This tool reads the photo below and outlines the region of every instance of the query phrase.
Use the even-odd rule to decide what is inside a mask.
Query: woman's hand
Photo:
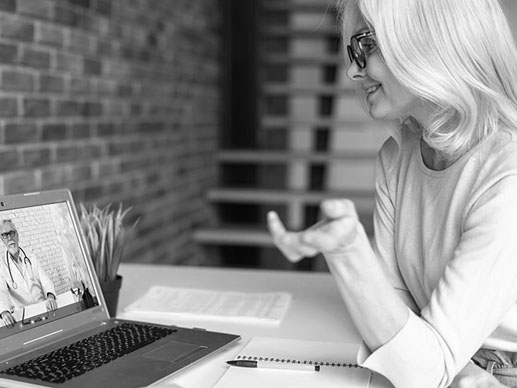
[[[459,373],[455,378],[449,388],[509,388],[502,384],[492,375],[483,369],[474,364],[469,362]]]
[[[354,240],[357,234],[357,229],[359,222],[355,208],[351,201],[344,199],[339,200],[334,199],[323,201],[320,206],[323,217],[321,221],[303,231],[297,232],[293,232],[287,231],[278,216],[276,212],[268,212],[268,227],[271,234],[276,245],[289,261],[296,262],[307,256],[313,256],[318,253],[338,253],[346,249]]]

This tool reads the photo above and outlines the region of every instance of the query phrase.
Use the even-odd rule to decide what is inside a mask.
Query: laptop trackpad
[[[181,362],[195,355],[199,352],[207,349],[207,347],[191,344],[171,341],[143,355],[143,357],[148,358],[155,360],[173,362]]]

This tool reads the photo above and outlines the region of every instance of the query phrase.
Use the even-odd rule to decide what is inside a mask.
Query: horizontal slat
[[[275,94],[290,95],[291,98],[296,95],[331,95],[336,97],[339,95],[344,95],[351,96],[356,100],[355,91],[348,86],[332,85],[324,85],[324,84],[308,86],[299,86],[284,84],[268,84],[264,83],[261,89],[262,92],[266,94]]]
[[[346,153],[308,152],[269,151],[254,150],[220,150],[217,154],[217,159],[219,162],[234,163],[286,163],[296,161],[301,161],[321,163],[329,163],[338,160],[347,160],[374,159],[376,155],[375,151],[366,150],[362,151],[347,151]]]
[[[325,37],[334,36],[339,37],[339,31],[337,26],[330,26],[316,26],[313,28],[309,27],[301,28],[303,27],[275,26],[266,26],[261,29],[260,33],[265,36],[282,36],[289,37],[304,38],[315,39],[319,37]]]
[[[296,200],[309,205],[318,205],[323,199],[334,198],[347,198],[353,201],[356,207],[358,213],[372,214],[374,206],[374,193],[371,191],[349,190],[337,191],[311,191],[289,190],[276,190],[252,188],[248,189],[238,188],[215,188],[208,191],[207,196],[210,201],[215,202],[247,203],[270,204],[285,204]]]
[[[332,12],[333,6],[333,2],[327,2],[319,0],[315,1],[311,3],[289,2],[282,1],[276,0],[266,1],[261,3],[264,9],[269,10],[283,10],[300,12],[315,13],[319,13],[323,14],[327,12]]]
[[[254,230],[241,227],[228,228],[204,228],[196,230],[193,234],[193,239],[198,242],[205,244],[220,245],[230,245],[261,246],[265,246],[269,247],[274,246],[271,236],[267,231],[256,229]]]
[[[239,246],[273,247],[274,247],[273,239],[265,226],[257,227],[248,226],[227,226],[207,228],[201,228],[194,231],[193,236],[194,241],[202,244],[220,246],[230,245]],[[365,229],[371,240],[373,233],[373,228],[370,221],[362,221]]]
[[[283,116],[269,116],[263,116],[260,123],[261,127],[265,129],[272,127],[276,128],[281,127],[290,127],[296,130],[296,128],[321,127],[326,127],[330,129],[340,129],[350,127],[354,128],[365,127],[365,121],[361,121],[354,117],[350,119],[348,119],[341,117],[314,117],[307,119],[299,119],[295,117]]]
[[[317,65],[340,65],[345,63],[344,58],[342,54],[329,54],[317,56],[304,56],[302,55],[294,56],[283,54],[279,54],[263,52],[260,59],[263,63],[272,64],[291,64],[312,66]]]

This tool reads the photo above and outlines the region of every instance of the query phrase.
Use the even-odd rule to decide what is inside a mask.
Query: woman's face
[[[388,68],[381,53],[379,48],[375,48],[366,54],[366,67],[362,70],[354,61],[349,67],[347,71],[348,77],[359,85],[365,95],[371,117],[378,120],[391,120],[398,119],[403,117],[412,116],[420,122],[424,122],[428,112],[421,100],[411,93],[401,84],[397,80]],[[364,32],[370,29],[362,18],[358,23],[354,34]]]

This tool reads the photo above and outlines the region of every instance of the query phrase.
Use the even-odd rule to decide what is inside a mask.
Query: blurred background
[[[367,231],[372,233],[373,189],[373,164],[376,151],[388,135],[383,126],[368,119],[343,72],[348,60],[343,54],[333,1],[321,0],[0,0],[0,195],[68,187],[77,203],[105,205],[111,203],[134,207],[129,217],[141,220],[126,250],[125,262],[327,271],[322,257],[314,257],[292,266],[276,251],[267,232],[265,217],[267,210],[277,210],[289,229],[301,229],[315,222],[322,197],[347,197],[353,199]],[[505,0],[512,24],[517,23],[517,1]]]

